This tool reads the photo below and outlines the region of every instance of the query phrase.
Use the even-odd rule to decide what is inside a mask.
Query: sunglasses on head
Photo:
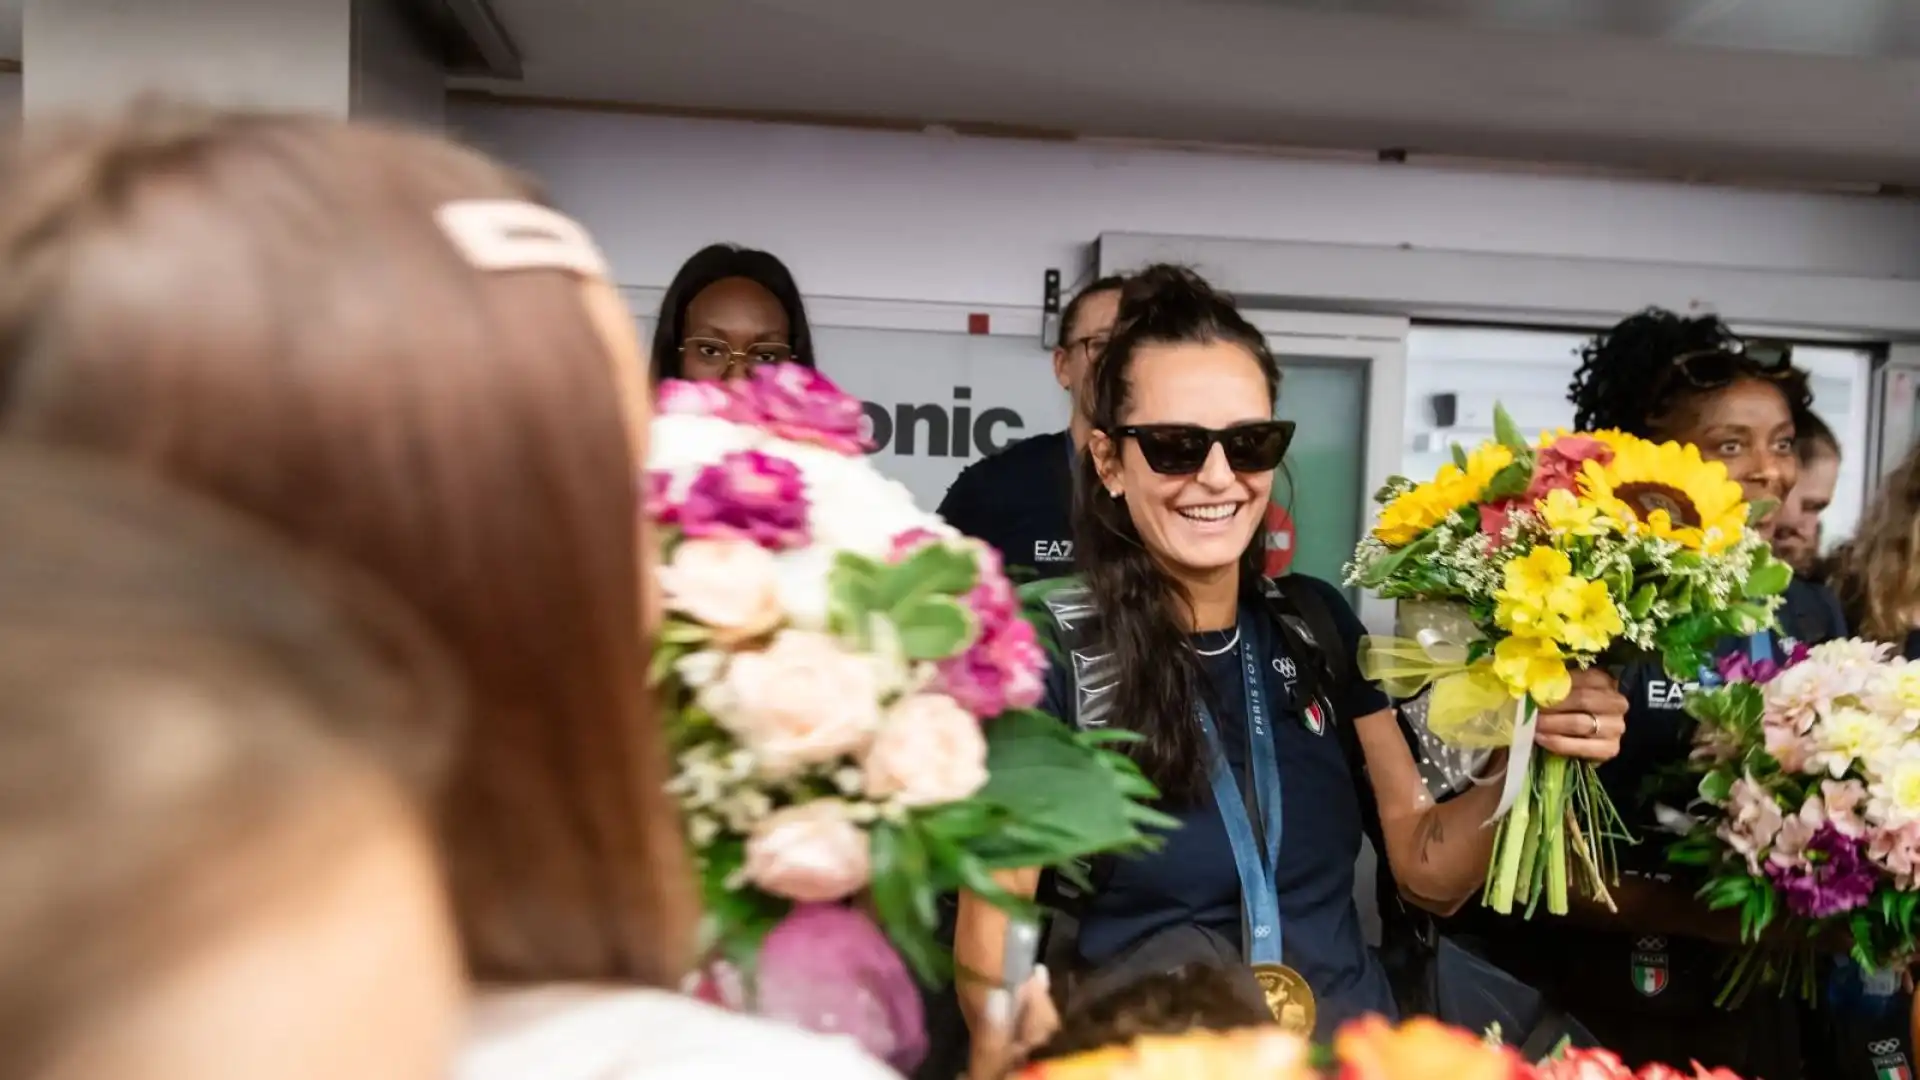
[[[1672,362],[1672,370],[1690,385],[1700,389],[1719,389],[1743,378],[1778,380],[1788,378],[1793,374],[1791,345],[1781,342],[1753,341],[1737,347],[1695,351],[1676,356]]]
[[[1166,475],[1192,474],[1201,471],[1215,443],[1222,447],[1229,466],[1236,473],[1266,472],[1277,468],[1289,447],[1295,428],[1293,421],[1271,420],[1237,425],[1223,429],[1212,429],[1190,424],[1155,424],[1123,426],[1114,434],[1134,440],[1147,464],[1154,472]]]

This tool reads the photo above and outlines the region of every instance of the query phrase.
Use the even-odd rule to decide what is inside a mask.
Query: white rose
[[[739,642],[768,632],[782,621],[775,560],[771,553],[746,539],[689,540],[677,546],[670,563],[656,571],[666,607],[716,631],[716,638],[724,643]]]
[[[866,886],[871,874],[869,843],[866,833],[850,820],[846,804],[828,799],[785,808],[761,820],[747,840],[742,871],[746,880],[767,892],[805,903],[829,902],[844,899]]]
[[[811,632],[782,630],[764,651],[736,653],[721,681],[701,696],[718,723],[755,756],[761,776],[771,779],[787,778],[807,767],[863,752],[879,722],[879,680],[869,659],[846,652],[831,637]]]
[[[866,792],[873,798],[895,797],[906,806],[936,805],[965,799],[979,790],[987,781],[987,746],[977,719],[946,694],[921,694],[902,699],[889,710],[864,760]]]
[[[919,509],[906,485],[883,476],[867,458],[849,458],[815,447],[782,445],[781,453],[800,467],[809,500],[809,524],[816,544],[834,551],[843,550],[873,558],[889,556],[894,539],[904,532],[920,527],[942,535],[956,535],[940,518]]]
[[[726,454],[751,448],[761,443],[765,437],[755,429],[710,417],[690,415],[657,416],[650,427],[648,471],[664,471],[689,480],[702,467],[718,463]]]
[[[780,605],[790,626],[799,629],[823,631],[827,628],[830,602],[829,586],[835,553],[833,549],[817,545],[789,551],[775,555],[776,573],[776,589]]]

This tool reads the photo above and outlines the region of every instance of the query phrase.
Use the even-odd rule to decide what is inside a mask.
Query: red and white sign
[[[1267,577],[1278,577],[1286,572],[1294,556],[1295,536],[1294,524],[1285,507],[1276,502],[1270,504],[1265,516],[1266,541],[1264,572]]]

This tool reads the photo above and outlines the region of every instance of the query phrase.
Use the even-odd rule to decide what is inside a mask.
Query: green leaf
[[[1489,500],[1496,500],[1517,498],[1526,492],[1531,482],[1532,474],[1532,462],[1528,460],[1515,460],[1495,474],[1482,498]]]
[[[830,627],[837,633],[854,637],[859,644],[865,645],[870,616],[881,609],[878,600],[880,565],[863,557],[843,552],[836,556],[828,581],[828,610]]]
[[[1732,784],[1734,779],[1729,770],[1717,769],[1702,776],[1698,786],[1698,793],[1700,798],[1715,805],[1724,805],[1730,797]]]
[[[1003,813],[1007,825],[992,836],[983,838],[972,848],[989,869],[1028,866],[1053,866],[1093,854],[1144,849],[1154,841],[1145,830],[1172,827],[1177,822],[1145,804],[1154,794],[1133,761],[1100,746],[1108,737],[1083,738],[1066,725],[1042,712],[1024,710],[1005,714],[987,725],[989,782],[972,800]]]
[[[1745,583],[1743,590],[1745,596],[1754,599],[1776,596],[1784,592],[1792,580],[1792,570],[1786,563],[1773,560],[1763,555],[1756,562]]]
[[[1461,444],[1453,442],[1450,446],[1451,458],[1454,465],[1464,472],[1469,467],[1469,460],[1467,452]]]
[[[1629,614],[1635,619],[1643,619],[1647,616],[1658,596],[1658,589],[1650,582],[1642,585],[1632,593],[1626,604]]]
[[[788,902],[755,889],[729,888],[728,884],[744,862],[744,842],[738,839],[720,839],[702,853],[699,869],[704,913],[704,932],[709,939],[708,945],[744,971],[751,973],[761,945],[767,935],[790,910]]]
[[[933,595],[958,597],[966,595],[978,583],[979,567],[972,552],[964,548],[942,543],[929,543],[918,549],[898,565],[882,567],[878,573],[874,600],[877,610],[894,612],[911,599]]]
[[[1519,454],[1532,452],[1530,444],[1505,409],[1503,404],[1496,403],[1494,415],[1495,437],[1498,442]]]
[[[870,829],[872,876],[870,894],[877,921],[919,979],[932,985],[943,981],[950,970],[951,956],[937,943],[937,914],[931,901],[932,891],[926,887],[929,865],[925,848],[913,830],[882,821]]]
[[[1761,499],[1750,502],[1747,523],[1749,527],[1756,526],[1779,505],[1778,500],[1768,499]]]
[[[974,617],[957,601],[948,596],[919,596],[904,602],[894,610],[892,617],[903,653],[911,660],[937,660],[949,657],[960,651],[975,633]]]

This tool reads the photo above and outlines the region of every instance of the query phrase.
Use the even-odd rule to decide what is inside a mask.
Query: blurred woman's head
[[[591,979],[669,985],[684,971],[696,909],[674,807],[661,791],[670,763],[646,696],[636,473],[644,457],[648,402],[632,323],[579,227],[535,205],[529,184],[480,156],[437,139],[320,119],[158,110],[110,123],[31,131],[1,176],[0,240],[0,434],[117,456],[241,510],[296,544],[331,555],[379,580],[416,608],[465,669],[476,715],[456,758],[438,821],[469,965],[481,980]]]
[[[295,557],[254,528],[129,473],[8,452],[0,458],[0,889],[0,1078],[195,1078],[210,1080],[432,1080],[443,1075],[461,1020],[460,961],[423,815],[459,715],[458,678],[410,612],[360,581]]]
[[[1081,464],[1076,509],[1076,558],[1115,642],[1123,707],[1152,726],[1140,751],[1143,768],[1165,791],[1191,794],[1199,776],[1202,744],[1190,721],[1187,634],[1193,629],[1194,597],[1202,592],[1249,590],[1261,576],[1263,526],[1274,477],[1291,437],[1292,425],[1272,419],[1281,376],[1262,334],[1237,311],[1232,301],[1187,269],[1155,265],[1126,281],[1111,340],[1092,374],[1092,432]]]
[[[1811,395],[1805,374],[1792,366],[1786,347],[1744,343],[1714,316],[1685,317],[1655,307],[1628,318],[1592,340],[1582,351],[1582,362],[1569,391],[1576,410],[1576,427],[1583,431],[1615,429],[1648,438],[1694,444],[1706,459],[1723,462],[1750,502],[1769,501],[1778,506],[1792,489],[1798,473],[1795,418],[1810,409]],[[1771,535],[1771,516],[1761,527]]]
[[[1854,631],[1871,638],[1899,643],[1912,631],[1920,629],[1920,445],[1916,445],[1886,478],[1864,512],[1853,537],[1836,553],[1828,583],[1840,597]]]
[[[786,266],[771,253],[718,243],[698,251],[682,267],[663,296],[653,337],[652,368],[655,379],[720,380],[744,376],[760,364],[793,362],[812,367],[815,363],[811,331],[798,287]]]

